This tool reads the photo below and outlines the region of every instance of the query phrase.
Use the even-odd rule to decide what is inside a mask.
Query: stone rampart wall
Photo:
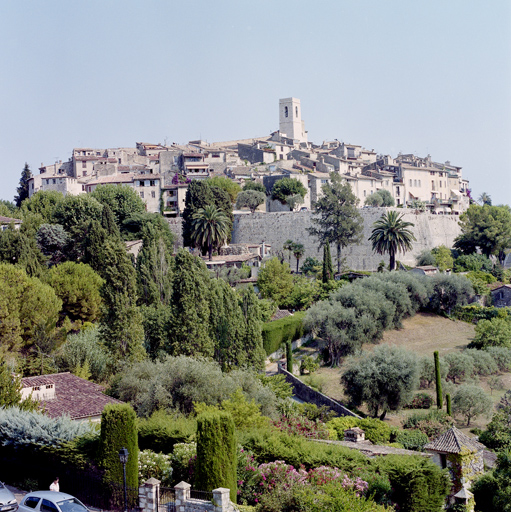
[[[305,246],[305,253],[302,257],[301,261],[310,256],[322,260],[322,251],[318,251],[318,245],[316,240],[308,234],[307,228],[311,226],[312,211],[304,212],[286,212],[243,214],[236,214],[234,221],[232,243],[259,243],[264,242],[271,245],[273,254],[282,249],[284,242],[289,239]],[[425,213],[416,214],[410,209],[395,209],[399,212],[405,214],[405,221],[411,222],[415,225],[412,229],[417,241],[413,243],[413,250],[405,254],[398,253],[396,259],[410,266],[415,266],[415,258],[422,250],[431,248],[441,245],[452,247],[455,237],[461,233],[458,223],[459,217],[454,215],[433,215]],[[343,255],[346,259],[346,264],[349,268],[359,270],[376,270],[382,258],[388,265],[388,254],[384,257],[373,252],[368,238],[371,234],[373,224],[387,210],[383,208],[362,208],[360,212],[364,220],[364,226],[361,243],[344,249]],[[336,248],[331,247],[332,256],[335,266]],[[293,256],[290,267],[294,268],[296,263]]]
[[[307,228],[311,226],[312,211],[302,212],[274,212],[270,213],[260,212],[234,214],[232,244],[253,243],[265,243],[271,245],[273,254],[281,250],[287,239],[304,244],[305,252],[301,259],[301,263],[309,256],[322,260],[322,251],[318,251],[317,241],[307,233]],[[452,247],[454,240],[460,233],[458,221],[459,217],[454,215],[434,215],[426,213],[416,214],[412,209],[395,209],[399,212],[405,214],[404,220],[416,225],[411,229],[417,241],[413,243],[413,250],[404,254],[398,253],[395,259],[414,267],[416,257],[423,249],[431,249],[440,245]],[[371,234],[373,224],[387,210],[383,208],[361,208],[360,212],[364,220],[364,226],[361,243],[344,249],[342,257],[346,257],[346,264],[349,268],[357,270],[376,270],[382,258],[388,266],[388,255],[382,256],[373,252],[368,238]],[[175,248],[182,247],[182,218],[171,218],[167,220],[176,237]],[[336,248],[330,247],[335,268]],[[291,260],[291,268],[295,268],[296,262],[292,255]]]

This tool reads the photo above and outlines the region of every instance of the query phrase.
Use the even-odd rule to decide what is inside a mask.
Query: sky
[[[392,1],[372,0],[260,1],[232,0],[84,0],[0,0],[0,199],[13,200],[25,161],[36,174],[40,165],[69,160],[73,147],[134,147],[136,142],[181,143],[201,138],[210,142],[264,136],[278,129],[278,99],[292,96],[301,99],[302,114],[310,142],[336,139],[395,156],[401,151],[461,166],[476,199],[483,191],[490,195],[494,204],[511,204],[511,3],[507,0]]]

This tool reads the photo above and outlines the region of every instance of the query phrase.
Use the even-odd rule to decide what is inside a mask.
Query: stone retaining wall
[[[308,386],[299,379],[283,368],[283,366],[278,362],[278,373],[284,375],[287,382],[291,384],[293,388],[293,392],[296,397],[306,402],[313,403],[319,407],[322,406],[326,406],[341,416],[350,416],[358,418],[361,417],[354,413],[338,402]]]

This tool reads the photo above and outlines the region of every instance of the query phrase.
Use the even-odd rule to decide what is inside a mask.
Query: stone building
[[[451,491],[448,498],[451,504],[465,504],[468,511],[474,511],[474,506],[473,495],[469,490],[473,480],[484,472],[484,454],[485,446],[473,438],[468,437],[455,427],[453,427],[429,443],[424,446],[426,453],[431,453],[433,462],[443,469],[447,468],[451,477],[452,485]]]
[[[505,284],[497,288],[496,288],[490,292],[492,297],[493,305],[496,307],[511,307],[511,285]]]

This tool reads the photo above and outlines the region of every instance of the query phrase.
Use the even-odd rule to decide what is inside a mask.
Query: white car
[[[32,492],[26,495],[21,502],[18,509],[19,512],[90,512],[77,498],[65,493],[50,491],[38,491],[36,492]]]
[[[5,512],[15,510],[19,507],[18,506],[17,501],[13,493],[8,489],[5,486],[1,481],[0,484],[0,512]]]

